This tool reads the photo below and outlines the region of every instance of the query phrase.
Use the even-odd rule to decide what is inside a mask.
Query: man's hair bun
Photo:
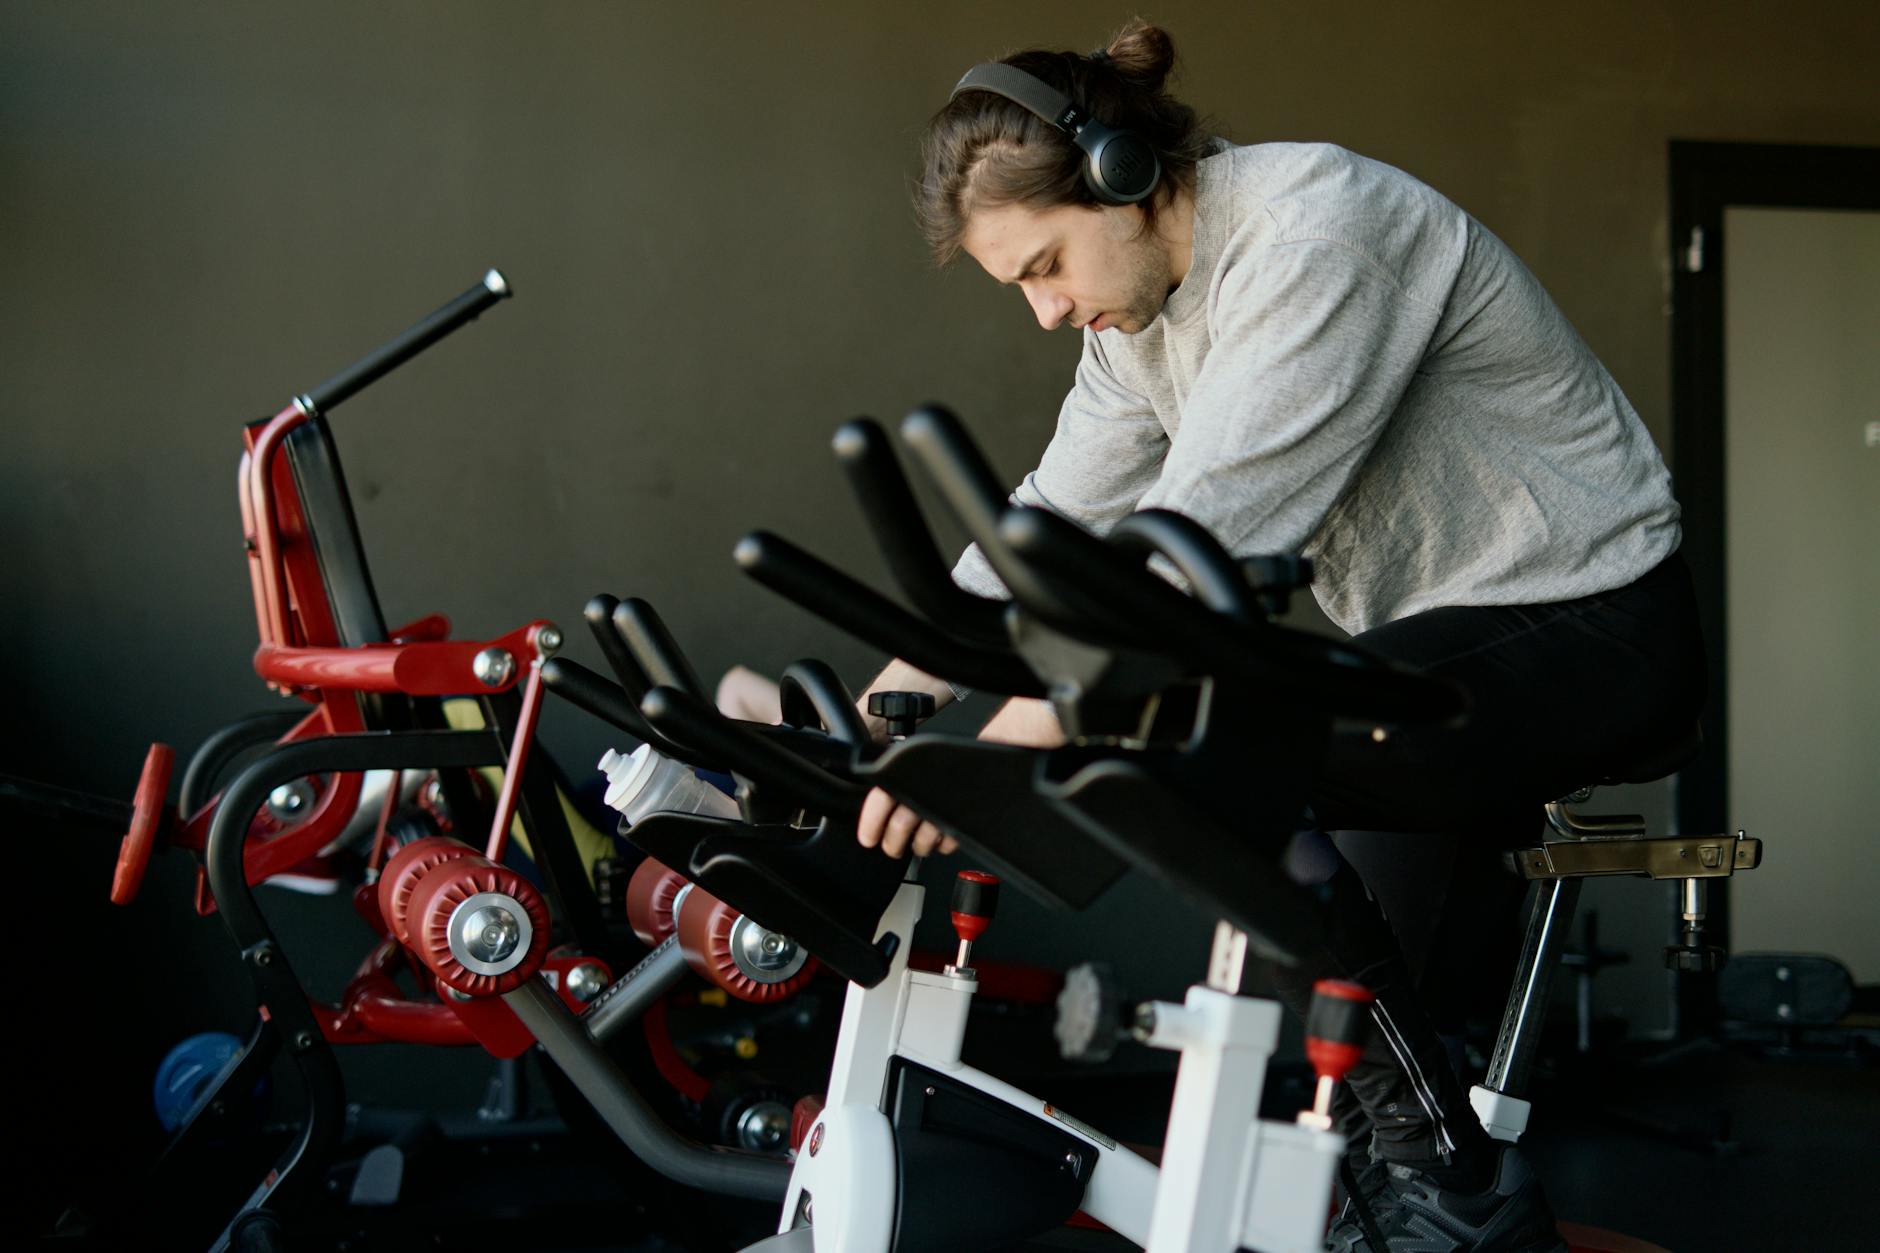
[[[968,221],[976,210],[1021,203],[1040,210],[1066,204],[1101,206],[1087,180],[1088,159],[1069,134],[1000,93],[983,89],[956,92],[931,120],[922,151],[922,172],[914,188],[915,210],[936,260],[943,264],[959,253]],[[1193,190],[1196,165],[1212,152],[1213,140],[1193,109],[1167,95],[1164,86],[1176,61],[1172,38],[1160,28],[1136,18],[1097,53],[1034,48],[1009,55],[1002,61],[1067,97],[1086,116],[1114,130],[1129,130],[1152,150],[1162,173],[1154,195],[1138,204],[1145,232],[1179,189]]]
[[[1112,69],[1125,80],[1153,92],[1161,89],[1175,63],[1175,50],[1171,37],[1159,27],[1136,18],[1120,30],[1103,50]]]

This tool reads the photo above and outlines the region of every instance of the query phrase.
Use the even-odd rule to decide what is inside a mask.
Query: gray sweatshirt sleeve
[[[1140,507],[1170,508],[1203,523],[1232,553],[1300,551],[1339,499],[1383,431],[1421,362],[1442,310],[1405,292],[1385,269],[1346,245],[1320,238],[1259,244],[1237,257],[1230,243],[1213,303],[1213,344],[1197,376],[1158,480],[1140,499]]]
[[[1050,509],[1102,535],[1129,513],[1156,480],[1170,443],[1149,402],[1116,381],[1097,335],[1087,330],[1074,385],[1061,408],[1056,430],[1036,470],[1026,476],[1011,497],[1020,504]],[[986,597],[1007,598],[1009,594],[976,545],[966,549],[952,573],[955,582],[967,590]]]

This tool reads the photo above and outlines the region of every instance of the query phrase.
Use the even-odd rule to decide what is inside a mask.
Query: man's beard
[[[1126,334],[1135,334],[1147,328],[1160,314],[1170,294],[1170,277],[1166,259],[1160,249],[1147,241],[1138,241],[1138,246],[1130,253],[1131,261],[1127,274],[1127,297],[1123,307],[1115,311],[1118,316],[1116,320]]]

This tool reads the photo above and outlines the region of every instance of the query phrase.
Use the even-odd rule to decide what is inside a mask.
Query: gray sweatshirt
[[[1663,460],[1630,403],[1529,271],[1494,235],[1448,200],[1403,172],[1331,145],[1276,143],[1226,149],[1198,165],[1191,268],[1157,320],[1139,334],[1085,331],[1082,358],[1050,444],[1013,499],[1055,511],[1101,534],[1135,508],[1168,507],[1201,522],[1235,555],[1303,552],[1316,562],[1315,595],[1330,618],[1353,633],[1438,606],[1546,603],[1613,589],[1645,573],[1679,545],[1678,513]],[[958,584],[986,596],[1007,594],[975,547],[954,570]]]

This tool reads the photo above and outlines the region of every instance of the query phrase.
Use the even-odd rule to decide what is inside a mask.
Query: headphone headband
[[[988,91],[1013,101],[1048,123],[1074,137],[1084,115],[1067,96],[1030,74],[1002,62],[976,64],[964,74],[954,88],[949,99],[971,90]]]
[[[1152,147],[1133,131],[1113,129],[1094,119],[1064,94],[1035,76],[1001,61],[974,65],[959,80],[948,99],[979,89],[1008,99],[1070,137],[1087,158],[1083,171],[1086,184],[1098,201],[1113,205],[1137,204],[1151,196],[1159,179],[1159,162]]]

